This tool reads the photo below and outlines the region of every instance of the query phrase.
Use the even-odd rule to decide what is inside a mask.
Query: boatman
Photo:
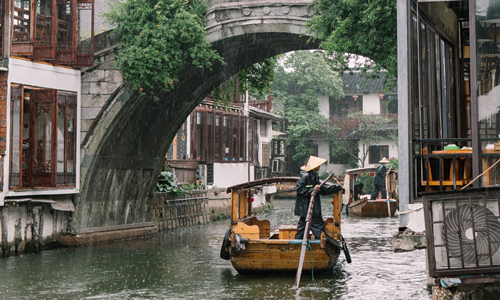
[[[355,185],[353,195],[354,193],[354,200],[360,200],[362,195],[364,194],[364,185],[365,184],[361,183],[357,185]]]
[[[387,199],[386,180],[386,176],[388,172],[386,166],[385,166],[389,161],[385,156],[381,161],[379,161],[380,165],[376,168],[375,175],[373,182],[373,188],[371,194],[371,199],[373,200],[377,199],[380,191],[381,193],[381,198],[383,199]],[[394,171],[390,171],[391,174]]]
[[[320,194],[323,195],[328,195],[333,194],[342,189],[340,185],[336,184],[320,186],[318,175],[318,171],[321,165],[328,160],[313,156],[310,156],[307,164],[304,169],[305,173],[299,180],[296,185],[296,191],[297,193],[294,214],[300,217],[295,238],[302,240],[304,236],[307,215],[311,194],[314,189],[318,191],[315,196],[314,206],[312,215],[311,226],[311,230],[316,239],[320,238],[321,231],[325,232],[325,226],[321,210]]]

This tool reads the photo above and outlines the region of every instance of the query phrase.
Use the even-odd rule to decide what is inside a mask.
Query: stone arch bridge
[[[303,34],[307,32],[306,21],[314,14],[309,1],[290,0],[281,2],[265,1],[231,2],[213,1],[206,14],[207,39],[225,60],[225,65],[218,64],[210,71],[188,66],[179,73],[181,80],[173,91],[159,95],[161,100],[157,101],[141,95],[122,82],[122,75],[113,67],[116,48],[113,34],[109,31],[96,36],[95,55],[95,66],[82,71],[82,102],[81,187],[80,194],[75,197],[75,211],[71,225],[76,230],[95,227],[111,226],[152,221],[152,201],[156,180],[162,166],[165,155],[177,131],[190,113],[214,88],[241,70],[268,57],[294,50],[317,48],[317,43],[307,43],[308,37]]]

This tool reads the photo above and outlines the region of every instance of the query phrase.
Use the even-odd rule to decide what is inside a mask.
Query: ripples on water
[[[347,264],[342,253],[336,267],[330,272],[314,275],[314,282],[309,274],[303,273],[299,289],[292,289],[296,274],[260,275],[240,276],[232,267],[230,262],[219,258],[220,246],[229,221],[214,222],[210,225],[203,225],[169,231],[155,237],[86,247],[44,251],[40,254],[0,259],[0,299],[278,299],[432,299],[426,289],[425,250],[419,250],[403,253],[393,253],[391,246],[391,237],[398,227],[398,218],[384,218],[374,219],[347,217],[342,214],[342,232],[348,243],[353,263]],[[257,214],[259,218],[269,219],[272,225],[297,223],[298,218],[293,215],[294,200],[274,200],[275,209]],[[322,202],[323,216],[332,215],[332,206],[326,197]]]

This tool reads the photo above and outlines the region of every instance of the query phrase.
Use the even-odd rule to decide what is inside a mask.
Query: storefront
[[[423,203],[424,210],[429,275],[440,280],[441,285],[446,286],[446,278],[452,276],[457,278],[467,292],[471,290],[467,283],[483,284],[488,283],[498,284],[498,279],[486,274],[500,273],[500,156],[500,0],[439,1],[417,0],[398,0],[398,69],[400,172],[400,209],[411,203]],[[408,220],[402,215],[400,222],[403,227]]]

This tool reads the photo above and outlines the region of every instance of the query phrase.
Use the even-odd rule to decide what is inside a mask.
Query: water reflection
[[[0,260],[0,287],[2,298],[47,299],[266,299],[274,298],[299,299],[431,299],[431,295],[426,291],[425,252],[421,250],[405,253],[392,253],[390,239],[398,224],[397,218],[359,219],[343,216],[342,231],[349,245],[353,263],[347,264],[342,253],[337,266],[332,271],[314,275],[314,282],[309,274],[303,273],[300,289],[292,289],[295,274],[259,275],[241,276],[233,269],[230,262],[219,258],[220,246],[229,221],[216,222],[210,225],[204,225],[170,231],[155,237],[86,247],[45,251],[40,254],[9,258]],[[275,200],[275,210],[257,214],[261,218],[268,218],[272,225],[297,222],[297,217],[293,216],[293,200]],[[322,204],[324,216],[332,214],[330,199],[324,199]]]

